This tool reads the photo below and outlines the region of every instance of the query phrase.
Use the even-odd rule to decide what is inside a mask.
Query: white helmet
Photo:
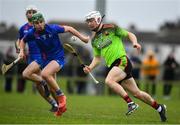
[[[26,12],[31,10],[38,11],[37,7],[34,5],[28,5],[26,8]]]
[[[97,24],[100,24],[102,19],[102,17],[99,11],[92,11],[85,16],[85,20],[91,19],[94,18]]]

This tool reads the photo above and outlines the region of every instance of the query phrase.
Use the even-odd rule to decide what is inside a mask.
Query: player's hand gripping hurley
[[[3,64],[1,68],[2,72],[3,75],[16,64],[20,61],[20,58],[19,57],[11,63],[7,65],[5,64]]]
[[[69,44],[64,44],[63,47],[69,52],[75,56],[76,56],[82,67],[85,67],[85,64],[84,64],[79,56],[73,47]],[[97,84],[99,83],[99,80],[98,82],[94,76],[93,76],[91,72],[89,72],[90,75],[94,82]]]

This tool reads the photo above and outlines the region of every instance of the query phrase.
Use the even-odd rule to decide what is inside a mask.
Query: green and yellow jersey
[[[122,39],[128,36],[128,31],[125,30],[115,25],[108,24],[104,24],[101,30],[95,34],[94,35],[91,45],[92,44],[94,56],[100,56],[104,58],[107,66],[110,67],[113,62],[117,59],[121,57],[126,56],[126,54],[123,43]]]

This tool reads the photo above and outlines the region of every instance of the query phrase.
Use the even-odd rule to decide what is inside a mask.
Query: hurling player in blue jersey
[[[28,33],[21,41],[20,48],[20,52],[19,57],[23,59],[24,53],[25,42],[33,40],[31,41],[34,41],[35,40],[39,47],[41,51],[41,52],[45,53],[47,60],[46,58],[45,66],[42,71],[41,74],[42,77],[55,92],[58,100],[59,106],[58,111],[54,114],[57,116],[59,116],[66,111],[66,97],[62,91],[61,91],[57,82],[53,76],[55,74],[60,71],[60,70],[64,65],[65,64],[64,59],[64,52],[63,47],[59,38],[58,34],[62,33],[69,32],[76,36],[81,40],[86,43],[89,41],[89,37],[85,36],[81,34],[76,30],[72,27],[68,26],[63,26],[55,24],[46,24],[43,15],[40,13],[33,14],[32,19],[32,20],[34,28],[30,31]]]
[[[40,94],[46,101],[52,105],[52,107],[50,111],[55,112],[58,110],[58,106],[56,101],[49,95],[49,92],[48,87],[46,83],[42,78],[40,75],[40,66],[41,66],[43,62],[42,55],[40,51],[36,42],[32,40],[31,40],[27,41],[27,42],[29,50],[28,55],[28,64],[29,64],[23,72],[23,77],[32,81],[36,83],[36,87],[38,90]],[[26,15],[28,22],[21,27],[19,31],[19,37],[16,43],[17,44],[17,48],[20,43],[20,41],[28,32],[30,30],[33,28],[32,21],[32,15],[36,13],[37,13],[37,8],[35,6],[31,5],[29,5],[26,9]]]

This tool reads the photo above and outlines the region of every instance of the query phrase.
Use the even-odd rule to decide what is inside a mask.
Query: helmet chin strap
[[[103,15],[101,20],[97,27],[92,30],[92,31],[97,32],[98,32],[99,28],[102,23],[103,19],[105,16],[106,15]]]
[[[92,30],[92,31],[97,32],[98,32],[99,28],[101,24],[101,22],[97,27]]]

